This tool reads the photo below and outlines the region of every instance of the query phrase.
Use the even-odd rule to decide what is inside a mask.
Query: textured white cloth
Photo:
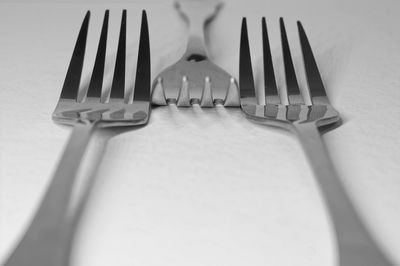
[[[334,265],[335,255],[333,234],[317,185],[296,137],[289,132],[253,124],[245,119],[239,109],[213,109],[160,107],[153,110],[149,125],[140,129],[121,131],[110,139],[111,133],[96,135],[89,151],[88,169],[103,157],[97,172],[93,177],[93,184],[86,208],[78,227],[72,254],[72,265],[98,266],[107,265],[174,265],[254,265],[310,266]],[[283,83],[278,17],[284,17],[301,87],[305,85],[295,21],[301,19],[309,38],[331,101],[343,116],[344,124],[324,136],[336,169],[374,236],[393,260],[400,264],[400,180],[399,176],[400,84],[400,4],[396,1],[344,1],[291,0],[275,1],[228,1],[210,29],[209,49],[216,63],[237,77],[238,71],[240,25],[242,16],[247,16],[256,79],[261,83],[261,16],[267,17],[271,44],[279,84]],[[128,8],[128,87],[132,84],[135,67],[141,9],[147,9],[150,31],[153,77],[162,69],[176,60],[184,52],[186,28],[174,10],[170,1],[1,1],[0,6],[0,219],[0,261],[4,260],[23,232],[40,201],[71,130],[54,124],[50,117],[58,98],[80,24],[87,9],[92,10],[87,52],[88,56],[83,83],[87,81],[97,44],[104,8],[111,10],[108,60],[112,61],[116,45],[121,9]]]

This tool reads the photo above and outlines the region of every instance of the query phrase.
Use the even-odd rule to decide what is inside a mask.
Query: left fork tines
[[[82,24],[75,46],[68,69],[58,104],[53,116],[56,120],[63,118],[62,123],[71,118],[80,119],[98,120],[105,117],[110,119],[121,118],[128,118],[132,116],[130,109],[129,101],[125,95],[126,49],[126,31],[127,11],[123,10],[122,15],[113,77],[109,94],[109,100],[101,98],[104,93],[103,83],[106,60],[107,41],[109,18],[109,9],[105,12],[96,54],[93,67],[85,97],[79,101],[78,96],[83,68],[90,15],[90,11],[87,12]],[[133,101],[139,101],[148,102],[150,98],[150,55],[148,26],[146,13],[143,9],[141,26],[136,76],[134,87]],[[126,105],[121,107],[122,104]]]

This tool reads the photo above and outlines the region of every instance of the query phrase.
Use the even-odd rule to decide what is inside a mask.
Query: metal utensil
[[[101,102],[101,95],[105,61],[109,11],[106,10],[93,71],[86,98],[78,103],[77,98],[85,53],[86,40],[89,22],[90,12],[88,11],[82,24],[58,103],[53,114],[53,120],[57,123],[65,124],[73,126],[73,130],[66,148],[45,195],[28,229],[19,243],[6,262],[4,266],[64,266],[69,265],[69,248],[72,237],[71,216],[68,212],[77,171],[93,131],[97,128],[145,125],[148,121],[150,114],[150,55],[147,19],[145,11],[143,11],[142,18],[136,77],[133,102],[124,101],[125,82],[126,10],[123,10],[115,68],[109,102]]]
[[[175,3],[175,7],[183,19],[190,24],[189,38],[186,51],[181,59],[161,72],[153,82],[152,103],[158,105],[167,105],[167,103],[175,103],[180,107],[188,107],[192,104],[200,104],[201,107],[213,107],[215,102],[227,106],[239,106],[239,94],[237,85],[234,78],[221,68],[213,63],[209,58],[203,33],[204,27],[210,23],[217,15],[223,4],[213,1],[181,1]]]
[[[279,92],[276,84],[269,43],[265,18],[262,19],[263,47],[265,90],[265,105],[257,105],[247,31],[246,18],[242,22],[240,53],[240,75],[239,79],[241,98],[240,97],[241,107],[247,118],[257,123],[276,126],[291,130],[297,134],[317,178],[336,231],[337,249],[339,258],[338,265],[343,266],[389,266],[393,265],[385,256],[367,230],[345,190],[334,168],[318,129],[323,126],[325,130],[333,129],[340,119],[339,114],[330,104],[308,40],[301,23],[297,22],[306,75],[308,83],[308,92],[311,97],[301,93],[296,78],[283,19],[280,19],[280,25],[286,84],[286,88],[281,88]],[[288,104],[281,103],[285,97]]]

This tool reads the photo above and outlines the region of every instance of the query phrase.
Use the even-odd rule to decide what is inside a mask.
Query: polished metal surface
[[[84,60],[90,13],[88,11],[82,24],[58,103],[53,114],[53,120],[57,123],[65,124],[73,126],[73,130],[66,148],[40,206],[26,232],[4,265],[9,266],[69,266],[69,257],[70,247],[73,235],[73,218],[74,214],[69,211],[74,184],[78,170],[92,134],[95,129],[108,127],[135,126],[145,125],[148,121],[150,114],[150,55],[148,29],[146,14],[143,10],[134,93],[132,103],[124,99],[125,89],[126,10],[123,11],[114,73],[110,96],[110,100],[106,102],[101,101],[102,84],[104,71],[107,37],[109,12],[106,10],[93,71],[85,99],[79,102],[77,98]]]
[[[169,103],[175,103],[180,107],[189,107],[193,104],[198,104],[202,107],[213,107],[216,103],[232,107],[239,106],[239,94],[237,84],[234,78],[221,68],[213,63],[209,57],[204,36],[204,29],[217,15],[222,6],[220,2],[209,1],[181,1],[175,3],[175,7],[181,16],[190,26],[188,42],[186,51],[180,60],[165,69],[158,75],[153,84],[152,103],[156,105],[166,105]]]
[[[265,18],[262,19],[265,98],[265,104],[260,105],[257,100],[252,69],[246,19],[242,21],[240,52],[240,61],[239,78],[241,107],[247,118],[259,124],[276,126],[291,130],[297,134],[312,167],[333,222],[337,244],[338,266],[393,266],[382,250],[368,231],[346,191],[335,170],[321,136],[319,129],[323,126],[325,130],[333,129],[340,121],[339,114],[330,104],[308,40],[301,23],[297,23],[301,47],[308,86],[308,93],[301,92],[297,81],[283,19],[280,19],[280,26],[286,86],[278,89],[275,78]]]

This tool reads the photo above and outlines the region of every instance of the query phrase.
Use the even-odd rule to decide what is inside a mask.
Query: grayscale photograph
[[[400,2],[394,0],[40,0],[0,0],[0,266],[400,266]]]

